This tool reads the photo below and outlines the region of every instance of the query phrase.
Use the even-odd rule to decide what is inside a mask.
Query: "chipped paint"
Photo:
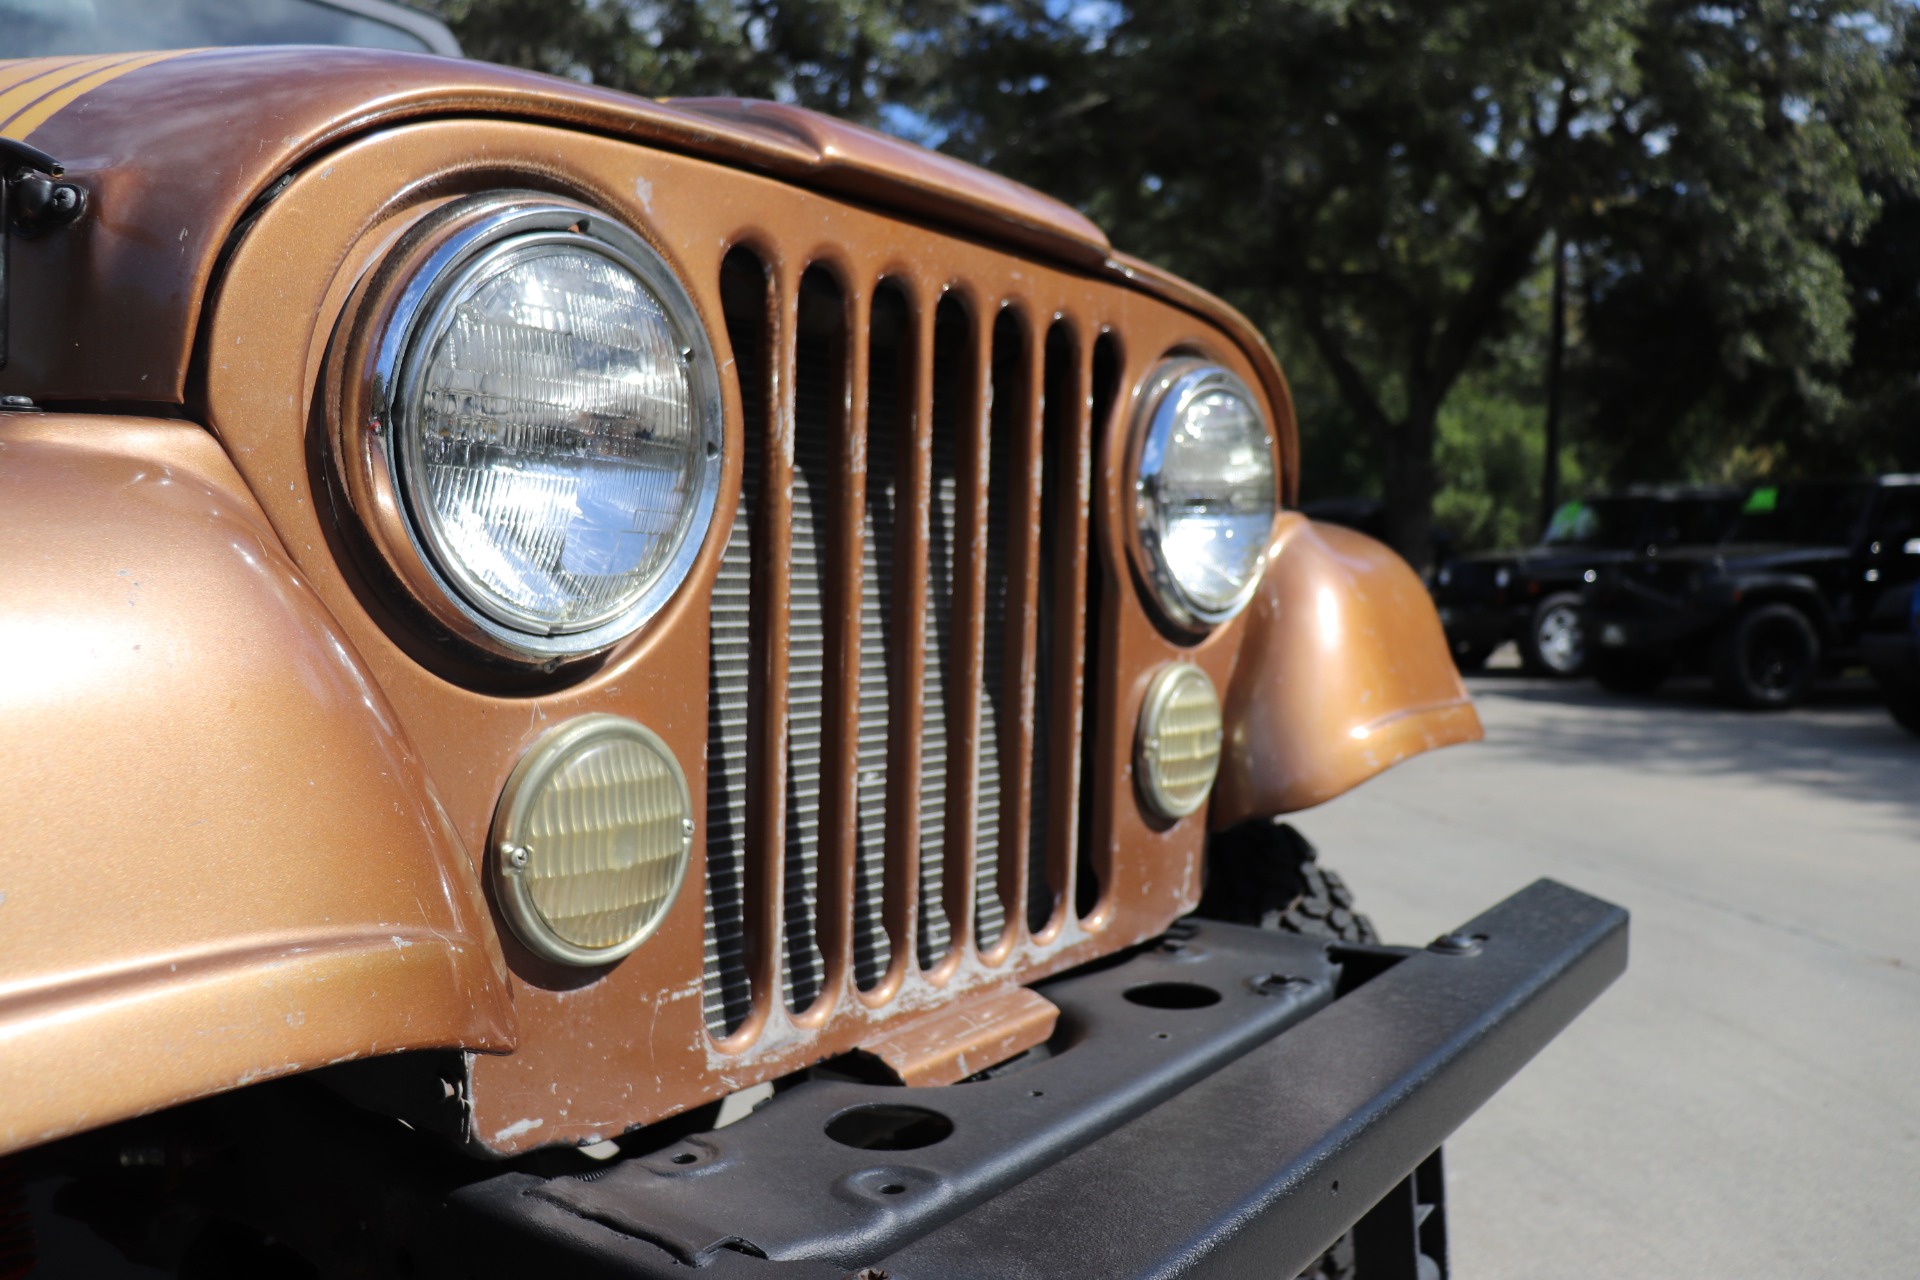
[[[493,1134],[493,1141],[497,1143],[507,1143],[523,1135],[543,1127],[546,1122],[542,1118],[525,1118],[504,1127]]]

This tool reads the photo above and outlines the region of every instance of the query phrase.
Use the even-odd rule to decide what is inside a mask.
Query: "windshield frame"
[[[430,14],[394,0],[310,0],[310,2],[401,28],[421,39],[433,53],[443,56],[462,57],[463,52],[456,38],[444,22]]]
[[[39,0],[0,0],[0,25],[10,17],[22,18],[24,30],[15,31],[16,47],[7,57],[95,57],[189,48],[282,47],[302,44],[346,48],[377,48],[418,55],[463,56],[457,39],[439,17],[395,0],[273,0],[263,12],[240,0],[173,0],[165,5],[152,5],[151,0],[108,0],[97,10],[94,0]]]

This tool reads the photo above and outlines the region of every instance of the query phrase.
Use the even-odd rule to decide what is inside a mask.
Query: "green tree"
[[[1084,205],[1120,241],[1220,291],[1273,333],[1299,332],[1376,457],[1397,547],[1417,560],[1429,547],[1441,410],[1453,390],[1515,322],[1515,300],[1555,227],[1583,246],[1588,281],[1669,297],[1658,263],[1680,263],[1685,293],[1713,320],[1713,359],[1658,371],[1685,384],[1757,370],[1813,393],[1846,356],[1850,306],[1835,247],[1858,236],[1876,212],[1866,178],[1905,190],[1916,170],[1905,75],[1889,56],[1906,12],[1884,2],[1682,4],[1667,0],[1475,0],[1133,0],[1096,23],[1085,8],[1034,3],[976,25],[944,104],[956,125],[950,145]],[[1649,436],[1684,422],[1663,410]]]
[[[794,102],[865,123],[885,123],[890,109],[909,110],[928,95],[946,63],[943,51],[958,30],[966,7],[958,0],[921,0],[897,5],[874,0],[684,0],[674,3],[639,0],[426,0],[448,22],[471,57],[567,76],[650,96],[731,95]]]

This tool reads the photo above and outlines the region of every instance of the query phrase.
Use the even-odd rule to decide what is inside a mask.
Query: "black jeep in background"
[[[1605,566],[1642,559],[1669,546],[1714,543],[1740,508],[1741,491],[1729,488],[1664,488],[1636,490],[1563,504],[1555,512],[1538,546],[1454,558],[1441,566],[1432,580],[1433,593],[1457,663],[1463,671],[1477,670],[1503,641],[1516,640],[1525,668],[1540,675],[1575,676],[1585,669],[1589,644],[1583,623],[1582,594]]]
[[[1858,646],[1884,595],[1920,577],[1920,475],[1765,486],[1753,489],[1719,547],[1680,547],[1605,569],[1587,599],[1591,672],[1604,687],[1623,692],[1649,692],[1677,668],[1709,672],[1721,699],[1733,705],[1767,710],[1797,704],[1820,673],[1863,659]]]
[[[1859,645],[1860,655],[1886,696],[1889,712],[1900,725],[1920,737],[1920,582],[1885,592],[1881,595],[1867,621]],[[1920,544],[1909,549],[1920,556]]]

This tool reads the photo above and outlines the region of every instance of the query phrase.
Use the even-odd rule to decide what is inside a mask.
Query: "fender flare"
[[[211,434],[195,424],[95,415],[0,414],[0,773],[8,788],[15,852],[0,867],[0,1154],[258,1080],[359,1057],[421,1048],[509,1051],[515,1030],[504,965],[475,872],[383,695],[280,545],[255,501]]]
[[[1736,576],[1731,583],[1731,592],[1736,605],[1734,615],[1758,605],[1776,603],[1789,604],[1804,614],[1817,632],[1823,645],[1833,645],[1840,640],[1838,623],[1818,584],[1809,576],[1796,574],[1761,573]]]
[[[1383,544],[1351,530],[1291,515],[1283,519],[1260,590],[1249,608],[1249,630],[1223,703],[1224,752],[1208,820],[1215,831],[1323,803],[1415,754],[1483,737],[1481,724],[1455,667],[1434,605],[1424,584],[1405,561]]]

